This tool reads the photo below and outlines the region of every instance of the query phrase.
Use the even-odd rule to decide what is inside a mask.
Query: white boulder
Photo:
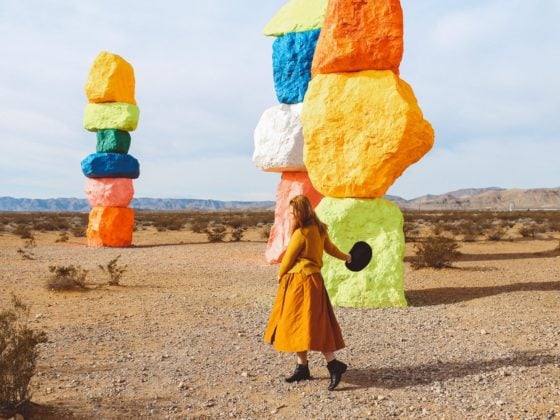
[[[267,172],[306,172],[303,157],[304,136],[300,116],[302,108],[302,103],[296,104],[281,104],[268,109],[264,112],[254,132],[254,140],[255,148],[253,156],[253,161],[256,167]]]

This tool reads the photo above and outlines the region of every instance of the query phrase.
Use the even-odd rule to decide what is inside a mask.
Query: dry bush
[[[35,239],[33,235],[31,235],[31,237],[25,240],[23,248],[18,248],[17,253],[25,260],[34,260],[35,256],[34,252],[33,252],[37,245]]]
[[[47,288],[53,290],[60,291],[76,289],[86,289],[86,280],[88,272],[87,270],[83,269],[79,266],[69,265],[71,266],[49,266],[49,270],[52,274],[47,281]]]
[[[487,236],[487,239],[491,241],[501,241],[505,234],[505,232],[502,228],[496,227],[490,231]]]
[[[231,241],[234,242],[239,242],[243,237],[246,229],[243,227],[235,227],[230,234],[231,236]]]
[[[127,269],[128,265],[120,266],[118,265],[118,261],[121,256],[122,255],[118,255],[117,257],[109,261],[106,266],[100,265],[98,266],[104,273],[109,275],[109,279],[108,284],[117,286],[120,285],[120,281],[124,273]]]
[[[521,236],[525,238],[532,237],[534,238],[537,232],[536,226],[534,225],[526,225],[519,228],[519,232]]]
[[[18,236],[22,239],[29,239],[33,238],[33,234],[30,228],[27,224],[18,224],[12,233]]]
[[[215,224],[207,227],[206,232],[209,242],[222,242],[227,232],[226,226]]]
[[[180,214],[172,214],[168,215],[163,215],[154,218],[152,224],[157,230],[161,232],[169,230],[176,231],[182,230],[186,222],[185,216]]]
[[[425,242],[421,243],[415,245],[416,254],[412,257],[411,264],[414,269],[418,269],[428,267],[439,269],[447,267],[451,267],[453,262],[457,260],[461,253],[458,250],[459,246],[457,242],[451,239],[438,236],[433,236],[428,238]]]
[[[195,221],[191,223],[191,228],[192,232],[197,233],[205,233],[207,228],[207,223],[202,221]]]
[[[267,224],[263,226],[260,232],[260,237],[263,239],[268,240],[270,236],[272,227],[272,224]]]
[[[32,330],[28,325],[29,307],[13,295],[11,308],[0,311],[0,413],[6,413],[8,418],[16,414],[18,407],[20,407],[31,399],[29,384],[35,372],[37,356],[38,356],[37,345],[48,341],[45,332]]]
[[[60,236],[55,240],[55,243],[63,243],[68,242],[69,239],[68,232],[62,232],[58,235]]]
[[[86,233],[87,227],[82,225],[73,225],[70,231],[73,235],[75,237],[85,237],[86,235]]]

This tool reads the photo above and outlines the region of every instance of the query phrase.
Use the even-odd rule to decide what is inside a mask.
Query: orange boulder
[[[399,0],[330,0],[327,9],[325,19],[315,52],[312,68],[312,75],[341,72],[351,72],[369,70],[393,70],[397,75],[403,53],[403,13]]]
[[[434,139],[434,132],[429,122],[425,120],[411,87],[390,70],[319,75],[312,80],[307,91],[301,116],[304,135],[304,162],[313,186],[325,196],[339,198],[381,198],[399,176],[411,165],[419,160],[431,149]]]
[[[107,52],[101,52],[96,58],[90,70],[85,87],[86,94],[90,103],[122,102],[135,105],[135,79],[133,66],[121,57],[115,54]]]
[[[90,211],[87,233],[88,246],[95,247],[127,247],[131,245],[132,241],[134,221],[134,210],[130,208],[116,207],[95,207]]]
[[[275,264],[280,262],[286,250],[290,237],[290,228],[289,201],[294,197],[301,194],[306,195],[310,200],[313,207],[317,206],[323,197],[312,185],[306,172],[284,172],[277,190],[276,199],[275,217],[274,224],[271,230],[267,246],[265,253],[265,257],[268,263]]]

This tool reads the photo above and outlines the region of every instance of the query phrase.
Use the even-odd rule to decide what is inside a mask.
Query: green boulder
[[[95,131],[107,129],[117,129],[125,131],[134,131],[138,125],[139,115],[139,109],[136,105],[120,102],[112,102],[108,103],[88,103],[85,109],[83,124],[85,129],[89,131]]]
[[[327,4],[327,0],[290,0],[287,4],[282,7],[279,11],[269,22],[263,30],[264,34],[268,36],[282,36],[288,33],[295,32],[301,32],[313,30],[321,28],[324,21]]]
[[[102,130],[97,131],[97,142],[96,153],[119,153],[123,154],[128,153],[131,142],[131,137],[129,132],[121,130],[112,129]]]
[[[354,272],[347,269],[344,262],[324,254],[324,263],[322,272],[331,302],[336,306],[358,308],[405,307],[407,304],[404,293],[404,263],[405,242],[403,228],[403,215],[397,205],[385,199],[370,199],[336,198],[325,197],[315,210],[321,220],[329,226],[329,237],[343,252],[348,252],[356,241],[365,241],[373,248],[373,256],[371,262],[362,271]]]

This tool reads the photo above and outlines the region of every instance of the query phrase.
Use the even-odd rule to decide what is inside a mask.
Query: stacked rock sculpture
[[[135,99],[135,80],[133,67],[119,55],[102,51],[96,58],[90,70],[85,87],[88,103],[85,110],[83,123],[86,130],[96,132],[97,140],[96,153],[87,156],[81,163],[83,173],[88,178],[85,189],[88,200],[92,208],[90,213],[87,234],[88,245],[98,247],[123,247],[130,246],[132,242],[134,219],[134,210],[128,207],[133,197],[134,192],[132,180],[139,177],[139,162],[128,153],[131,142],[130,132],[136,129],[139,118],[139,111]]]
[[[302,105],[311,77],[311,68],[316,45],[328,0],[290,0],[268,24],[264,31],[265,35],[277,37],[273,45],[273,72],[276,94],[280,104],[265,111],[256,127],[254,135],[255,150],[253,156],[253,161],[258,168],[268,172],[278,172],[282,174],[276,194],[275,220],[270,235],[265,253],[266,260],[270,263],[280,262],[287,246],[290,235],[289,202],[295,195],[304,194],[308,196],[313,206],[317,206],[323,197],[313,186],[309,179],[303,157],[304,141],[301,120]]]
[[[399,176],[411,165],[420,159],[432,148],[435,134],[430,124],[425,120],[410,86],[399,77],[399,68],[403,53],[403,12],[399,0],[329,0],[321,33],[317,44],[312,67],[312,79],[305,97],[302,115],[304,138],[304,160],[312,184],[325,197],[317,208],[318,215],[329,225],[331,238],[343,249],[349,249],[357,240],[366,241],[373,249],[373,259],[365,269],[359,272],[352,272],[326,255],[323,273],[332,304],[349,307],[382,307],[407,305],[404,293],[404,251],[403,216],[398,206],[382,197]]]

